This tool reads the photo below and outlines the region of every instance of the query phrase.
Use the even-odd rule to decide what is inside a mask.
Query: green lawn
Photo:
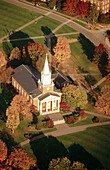
[[[35,159],[37,160],[37,164],[38,166],[41,170],[48,169],[48,165],[51,159],[54,158],[67,156],[71,161],[79,161],[84,163],[89,170],[93,170],[96,168],[106,168],[110,169],[110,132],[109,134],[110,129],[110,125],[106,125],[106,126],[95,127],[87,129],[86,131],[80,132],[58,137],[56,138],[51,136],[40,139],[24,146],[22,147],[26,149],[26,150],[29,156],[31,156]]]
[[[55,28],[61,24],[61,23],[46,16],[45,16],[41,19],[40,19],[32,24],[21,30],[21,32],[23,32],[29,36],[30,37],[37,36],[41,36],[50,34]],[[23,38],[27,37],[26,36],[25,34]],[[15,35],[16,37],[16,34]]]
[[[55,34],[61,34],[68,33],[75,32],[77,31],[73,29],[66,25],[63,25],[60,29],[55,32]]]
[[[80,34],[78,38],[79,41],[75,43],[71,43],[70,45],[72,53],[73,67],[78,68],[81,72],[92,73],[99,73],[99,69],[97,67],[94,63],[92,63],[93,56],[93,52],[95,47],[92,43],[81,34]]]
[[[3,1],[1,0],[0,3],[0,38],[8,34],[18,28],[29,22],[34,19],[38,17],[39,16],[41,15],[34,12],[30,11],[26,9],[19,7]]]

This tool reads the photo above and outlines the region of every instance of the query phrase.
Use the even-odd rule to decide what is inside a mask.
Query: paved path
[[[50,136],[56,137],[69,134],[83,131],[87,129],[87,128],[99,126],[106,125],[110,125],[110,121],[107,122],[99,123],[97,123],[86,125],[74,127],[67,127],[69,126],[65,124],[57,125],[58,130],[51,132],[43,134],[36,136],[29,140],[29,139],[23,142],[22,142],[16,146],[19,147],[25,145],[31,142],[45,137]]]

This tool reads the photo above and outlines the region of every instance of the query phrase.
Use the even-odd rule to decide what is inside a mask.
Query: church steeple
[[[41,82],[43,86],[51,85],[51,72],[49,70],[49,65],[48,64],[47,53],[46,56],[44,67],[42,72],[41,73]]]

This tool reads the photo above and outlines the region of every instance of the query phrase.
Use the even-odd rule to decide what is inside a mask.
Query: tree
[[[65,0],[67,1],[63,3],[63,11],[70,15],[75,15],[77,12],[77,6],[79,2],[79,0]]]
[[[97,9],[97,6],[94,4],[90,4],[89,14],[89,18],[88,16],[90,22],[93,23],[94,23],[98,20],[99,12]]]
[[[83,89],[78,86],[72,85],[67,86],[63,87],[62,92],[62,102],[64,102],[69,106],[73,108],[81,107],[82,108],[86,105],[88,101],[87,100],[87,95]]]
[[[88,15],[88,2],[81,1],[78,5],[77,11],[78,15],[82,16],[82,18],[89,16]]]
[[[56,45],[53,49],[54,54],[53,58],[56,60],[58,61],[56,62],[62,63],[67,59],[71,57],[71,52],[69,44],[66,37],[59,37],[57,40],[57,44]]]
[[[11,106],[8,108],[7,107],[6,113],[7,119],[6,123],[6,127],[10,128],[14,134],[14,131],[18,126],[20,122],[19,118],[19,114],[16,109]]]
[[[100,63],[100,59],[101,61],[102,56],[106,56],[104,55],[108,56],[108,54],[107,50],[104,46],[104,45],[100,43],[94,50],[94,55],[93,53],[94,59],[93,57],[94,64],[95,62],[98,66]]]
[[[12,106],[14,110],[15,107],[15,110],[19,113],[24,114],[22,115],[27,115],[31,114],[31,103],[27,101],[26,97],[22,96],[24,95],[19,94],[15,96],[11,102],[11,106]]]
[[[106,96],[102,94],[100,95],[99,95],[97,100],[95,104],[97,110],[103,113],[103,114],[107,114],[110,115],[110,98],[106,97]]]
[[[104,96],[109,98],[110,100],[110,85],[108,84],[106,85],[105,85],[102,87],[101,92]]]
[[[10,67],[7,68],[7,62],[6,58],[0,50],[0,83],[8,83],[8,85],[11,81],[11,76],[13,72],[14,72],[12,68]]]
[[[0,163],[2,163],[5,159],[6,161],[7,155],[7,147],[5,143],[0,139]]]
[[[50,0],[49,4],[49,8],[52,9],[53,9],[56,4],[56,0]]]
[[[7,62],[6,58],[0,50],[0,71],[2,68],[6,68],[7,64]]]
[[[57,0],[57,5],[56,3],[57,7],[57,10],[60,11],[62,10],[62,0]]]
[[[44,66],[45,60],[43,57],[39,57],[36,63],[36,68],[40,73],[42,71]]]
[[[32,66],[36,68],[36,63],[38,59],[38,58],[43,57],[44,59],[46,54],[46,50],[45,46],[39,43],[29,43],[29,45],[28,46],[24,46],[23,49],[23,56],[26,61],[27,64],[32,63]]]
[[[88,170],[86,169],[84,164],[77,161],[77,162],[74,161],[71,167],[71,162],[67,157],[63,157],[63,158],[52,159],[50,162],[48,170],[54,170],[52,169],[61,170],[70,170],[74,169],[79,170]]]
[[[34,160],[30,157],[28,157],[28,156],[25,150],[24,150],[20,148],[21,149],[16,149],[12,152],[11,153],[8,158],[6,162],[6,163],[8,166],[13,168],[14,169],[21,170],[19,169],[25,170],[29,170],[36,166],[35,161],[36,160]]]
[[[18,47],[14,47],[16,48],[12,48],[14,49],[12,50],[9,58],[10,60],[14,60],[15,59],[20,60],[21,54],[21,52]]]

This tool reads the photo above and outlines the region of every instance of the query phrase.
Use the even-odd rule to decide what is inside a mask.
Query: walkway
[[[51,132],[43,134],[36,136],[29,140],[29,139],[23,142],[22,142],[18,145],[16,146],[19,147],[25,145],[33,141],[46,137],[51,136],[56,137],[69,134],[83,131],[87,129],[87,128],[99,126],[106,125],[110,125],[110,121],[106,122],[100,123],[95,123],[87,125],[80,126],[74,127],[69,127],[67,126],[69,125],[65,124],[56,125],[57,129],[56,131]]]

